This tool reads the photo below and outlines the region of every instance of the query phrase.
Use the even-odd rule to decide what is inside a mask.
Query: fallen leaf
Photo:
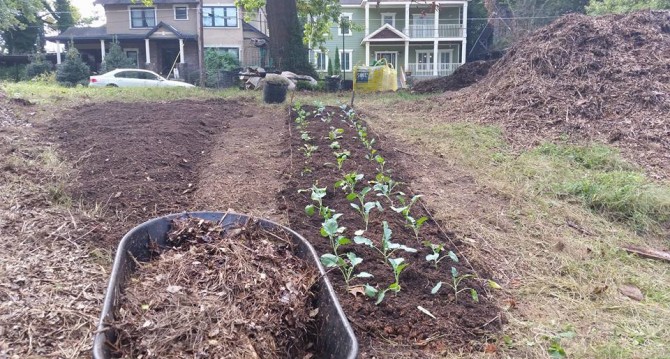
[[[121,196],[122,192],[117,192],[114,196],[114,198],[117,198]]]
[[[312,310],[309,313],[309,317],[313,318],[314,317],[318,314],[319,310],[319,308],[316,308]]]
[[[608,288],[607,284],[602,286],[597,286],[593,289],[592,294],[596,295],[603,294]]]
[[[620,293],[624,295],[625,296],[637,301],[642,301],[644,298],[644,296],[640,289],[635,286],[630,284],[622,285],[619,289]]]
[[[218,328],[215,328],[213,329],[208,332],[208,336],[211,338],[217,336],[219,333],[220,332]]]
[[[363,286],[353,286],[348,289],[349,293],[355,296],[356,296],[359,294],[365,295],[365,291]]]
[[[484,351],[484,353],[495,353],[497,352],[497,348],[495,344],[489,343],[485,346]]]

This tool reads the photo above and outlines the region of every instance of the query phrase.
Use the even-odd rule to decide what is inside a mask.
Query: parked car
[[[91,87],[196,87],[185,82],[168,80],[153,72],[148,70],[136,69],[116,69],[101,75],[90,76],[89,85]]]

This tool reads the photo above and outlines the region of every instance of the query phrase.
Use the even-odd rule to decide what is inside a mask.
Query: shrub
[[[340,48],[336,47],[335,52],[335,60],[334,64],[333,75],[340,75],[341,71],[340,57],[339,53],[339,49]]]
[[[329,56],[328,61],[327,68],[327,72],[328,76],[333,76],[334,73],[332,61],[331,60]]]
[[[70,87],[80,84],[85,85],[87,82],[90,71],[88,67],[81,59],[78,51],[71,43],[69,49],[67,52],[66,59],[58,68],[56,78],[59,84]]]
[[[46,73],[52,70],[53,66],[51,62],[47,61],[45,55],[42,53],[36,53],[31,62],[26,67],[26,79],[32,79],[39,75]]]
[[[205,53],[205,67],[207,75],[206,84],[209,87],[217,87],[219,84],[219,76],[222,71],[231,71],[239,68],[239,63],[236,57],[230,53],[225,52],[223,53],[213,49],[208,49]]]
[[[101,66],[101,72],[104,73],[120,68],[132,68],[136,67],[132,59],[128,58],[117,41],[113,41],[110,46],[109,52],[106,56]]]
[[[316,87],[311,84],[310,82],[306,81],[297,81],[296,85],[296,89],[299,90],[304,90],[311,91],[315,89]]]

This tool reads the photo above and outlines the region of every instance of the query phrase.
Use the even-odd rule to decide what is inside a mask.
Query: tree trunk
[[[268,15],[268,22],[270,53],[275,69],[284,70],[294,72],[298,74],[310,75],[316,77],[315,71],[309,62],[307,50],[302,41],[302,27],[298,20],[296,0],[271,0],[266,2],[266,12]]]

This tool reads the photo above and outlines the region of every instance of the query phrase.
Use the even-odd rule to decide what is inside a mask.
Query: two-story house
[[[434,8],[428,3],[409,0],[341,0],[342,12],[341,16],[347,18],[354,26],[343,34],[338,25],[331,29],[332,39],[325,42],[325,53],[318,49],[312,49],[312,58],[317,71],[326,72],[329,58],[333,61],[337,47],[346,79],[352,79],[353,65],[370,65],[383,57],[397,68],[411,73],[414,78],[421,79],[449,75],[459,66],[465,62],[467,15],[468,0],[446,1],[433,1],[438,5]]]
[[[98,27],[72,27],[57,36],[47,38],[58,43],[73,43],[89,66],[95,70],[99,68],[112,41],[118,41],[123,50],[138,68],[150,69],[167,76],[176,67],[183,78],[198,71],[198,0],[153,0],[152,6],[144,6],[141,1],[125,0],[95,0],[105,8],[106,25]],[[202,11],[203,43],[205,48],[212,48],[234,54],[242,64],[245,64],[245,56],[254,61],[261,61],[263,52],[256,39],[268,37],[250,23],[245,23],[233,0],[204,0]],[[60,53],[56,62],[61,63]]]

